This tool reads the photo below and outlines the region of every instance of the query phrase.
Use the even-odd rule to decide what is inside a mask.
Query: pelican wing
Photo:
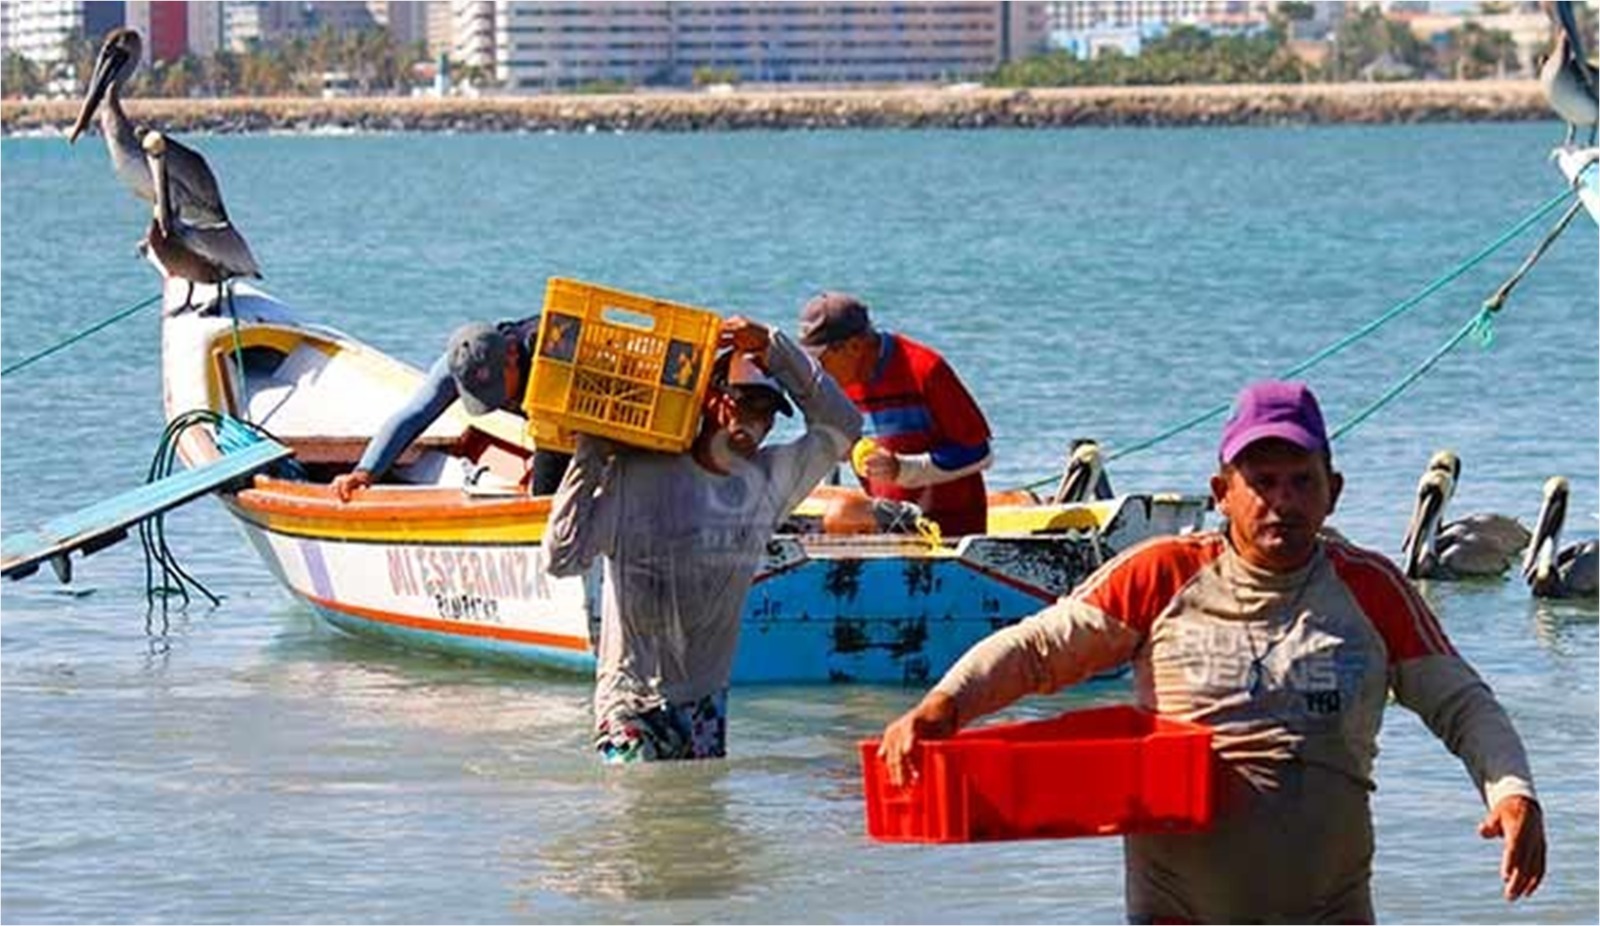
[[[261,277],[260,269],[248,245],[240,233],[230,224],[204,227],[180,226],[180,237],[188,249],[231,276]]]
[[[228,222],[228,217],[216,179],[205,160],[198,152],[168,137],[166,155],[174,203],[180,219],[190,226],[205,226]]]
[[[1556,21],[1567,41],[1567,52],[1573,65],[1591,97],[1600,95],[1600,86],[1597,86],[1596,69],[1587,56],[1573,3],[1567,2],[1555,3]]]
[[[1475,538],[1477,542],[1510,553],[1521,551],[1531,539],[1531,532],[1515,518],[1497,513],[1476,513],[1453,522],[1445,527],[1440,534],[1441,542],[1448,537],[1467,536]]]
[[[1600,588],[1600,543],[1594,540],[1588,540],[1565,548],[1558,557],[1557,569],[1562,578],[1562,583],[1568,594],[1574,597],[1594,596]]]

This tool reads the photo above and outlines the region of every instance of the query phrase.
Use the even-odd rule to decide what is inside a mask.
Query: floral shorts
[[[726,712],[727,690],[723,689],[692,702],[660,705],[641,712],[620,709],[599,720],[594,744],[604,763],[614,764],[649,761],[720,758],[726,755]]]

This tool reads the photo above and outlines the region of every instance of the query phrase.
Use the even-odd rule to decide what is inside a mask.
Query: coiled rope
[[[214,607],[222,601],[180,565],[167,543],[164,528],[164,513],[159,513],[139,523],[139,533],[145,556],[147,602],[152,612],[159,601],[164,619],[171,598],[181,599],[183,608],[190,603],[190,587],[208,599]],[[175,416],[166,426],[147,474],[147,483],[168,477],[175,467],[178,447],[183,434],[192,427],[209,425],[214,428],[214,441],[225,454],[248,446],[263,438],[274,439],[264,428],[209,409],[196,409]],[[283,461],[293,475],[305,476],[292,461]]]

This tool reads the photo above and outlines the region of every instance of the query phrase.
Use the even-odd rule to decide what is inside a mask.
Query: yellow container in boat
[[[871,437],[862,437],[855,442],[851,454],[852,469],[859,476],[865,478],[867,475],[866,462],[878,448],[877,442]]]
[[[534,359],[523,403],[532,436],[539,446],[571,450],[573,433],[593,434],[637,447],[666,452],[682,452],[693,442],[717,347],[721,318],[711,311],[565,278],[549,279]]]

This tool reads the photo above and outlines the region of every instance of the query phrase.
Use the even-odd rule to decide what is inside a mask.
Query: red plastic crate
[[[878,739],[860,742],[868,835],[881,841],[954,842],[1091,836],[1138,832],[1198,831],[1210,825],[1213,810],[1211,732],[1209,727],[1162,717],[1128,705],[1067,712],[1053,719],[973,728],[946,740],[923,742],[919,778],[906,788],[894,788],[877,753]]]

